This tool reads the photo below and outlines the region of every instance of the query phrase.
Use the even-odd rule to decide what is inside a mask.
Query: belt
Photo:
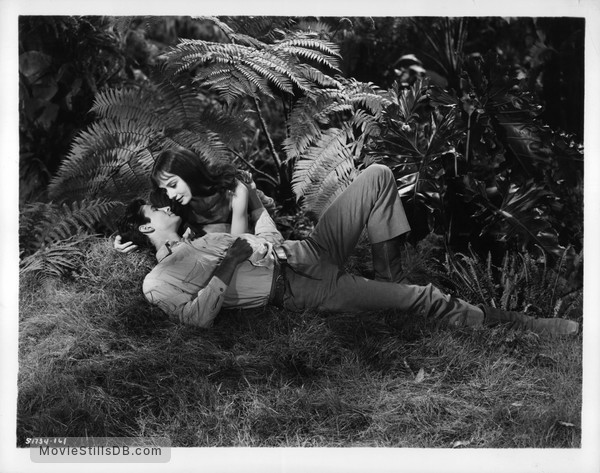
[[[271,290],[268,303],[279,308],[282,308],[287,284],[286,269],[288,265],[287,260],[287,256],[283,248],[279,246],[273,248],[276,257],[275,260]]]

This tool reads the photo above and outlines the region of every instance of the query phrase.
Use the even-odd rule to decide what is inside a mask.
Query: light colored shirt
[[[226,252],[236,238],[228,233],[209,233],[197,239],[168,242],[158,250],[156,255],[158,263],[146,277],[143,284],[143,292],[148,300],[182,323],[206,327],[210,326],[222,307],[239,307],[248,308],[259,307],[267,304],[272,284],[274,259],[272,246],[282,243],[283,239],[267,211],[263,208],[255,210],[250,216],[255,223],[256,235],[246,234],[240,236],[248,241],[254,250],[252,256],[237,267],[229,285],[213,275]]]

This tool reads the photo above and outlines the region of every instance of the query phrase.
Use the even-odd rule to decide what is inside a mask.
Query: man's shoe
[[[374,274],[374,279],[379,281],[396,282],[400,282],[404,277],[402,266],[402,252],[404,237],[401,235],[391,239],[371,245]]]
[[[491,326],[505,324],[513,329],[520,330],[528,330],[536,333],[543,334],[571,336],[576,335],[579,331],[579,324],[572,320],[557,318],[535,318],[519,312],[507,311],[486,306],[481,307],[485,314],[484,324]]]

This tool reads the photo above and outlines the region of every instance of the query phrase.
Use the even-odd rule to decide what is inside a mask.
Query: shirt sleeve
[[[273,245],[280,245],[284,240],[281,234],[277,229],[275,224],[267,210],[263,206],[253,211],[251,215],[251,219],[255,224],[255,235],[260,236]]]
[[[213,276],[204,288],[200,289],[196,295],[184,292],[176,286],[160,279],[147,277],[144,281],[143,288],[144,295],[149,302],[156,305],[171,317],[176,318],[182,323],[206,328],[210,327],[222,307],[226,290],[228,286],[217,277]]]

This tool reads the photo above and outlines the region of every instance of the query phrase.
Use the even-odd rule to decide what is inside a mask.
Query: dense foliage
[[[54,18],[24,18],[21,23],[22,133],[22,166],[29,185],[23,186],[21,246],[23,261],[55,244],[61,246],[84,229],[109,232],[113,226],[107,216],[122,202],[147,190],[147,176],[157,152],[166,147],[186,146],[209,160],[229,159],[253,173],[256,183],[279,203],[279,214],[296,215],[294,196],[305,214],[317,217],[362,168],[377,160],[393,168],[413,227],[413,243],[433,232],[443,236],[442,243],[449,253],[474,249],[483,257],[490,251],[499,265],[506,251],[537,251],[542,258],[566,260],[573,270],[580,266],[583,234],[581,122],[551,114],[556,101],[570,104],[557,110],[581,110],[582,86],[575,78],[582,59],[583,22],[579,20],[405,18],[329,18],[321,19],[232,17],[187,19],[89,18]],[[63,225],[60,217],[39,222],[38,232],[31,232],[26,216],[36,211],[35,194],[52,206],[65,204],[81,208],[101,202],[107,213],[80,225]],[[70,109],[75,97],[84,102],[77,125],[58,113],[63,108]],[[58,48],[41,42],[47,36],[71,46],[63,58],[51,53]],[[63,141],[72,139],[70,150],[49,145],[50,136]],[[59,154],[42,161],[38,145]],[[573,80],[574,87],[556,88],[557,78]],[[355,58],[365,56],[364,50],[371,54],[361,70]],[[36,185],[30,176],[44,176],[49,185]],[[67,39],[80,37],[85,30],[87,40],[72,44]],[[71,235],[53,229],[56,225],[73,229]],[[373,80],[364,76],[371,67]],[[22,269],[41,267],[30,263]]]

